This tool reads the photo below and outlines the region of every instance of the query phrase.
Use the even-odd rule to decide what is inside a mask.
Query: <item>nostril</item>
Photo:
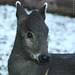
[[[48,55],[41,55],[41,59],[43,60],[47,60],[49,58]]]
[[[45,63],[49,62],[49,55],[41,55],[39,56],[39,60],[41,63]]]

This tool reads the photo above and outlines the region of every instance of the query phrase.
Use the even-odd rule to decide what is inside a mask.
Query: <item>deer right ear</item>
[[[20,2],[18,0],[16,3],[17,12],[16,10],[16,15],[17,19],[19,19],[24,16],[26,19],[27,17],[28,16],[23,7],[22,7]]]
[[[45,3],[41,9],[40,8],[39,12],[45,21],[46,10],[47,12],[48,3]]]

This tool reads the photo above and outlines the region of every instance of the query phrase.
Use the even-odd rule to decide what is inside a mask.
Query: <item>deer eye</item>
[[[27,37],[29,38],[33,38],[33,33],[31,32],[27,32]]]
[[[28,40],[32,42],[34,42],[36,39],[36,37],[34,33],[30,31],[27,31],[27,33],[25,35],[26,40]]]
[[[27,46],[31,48],[36,40],[36,37],[34,33],[30,31],[27,31],[25,35],[25,41]]]

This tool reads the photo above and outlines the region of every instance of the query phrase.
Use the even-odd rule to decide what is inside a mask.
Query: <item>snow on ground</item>
[[[75,18],[71,18],[66,16],[61,16],[54,14],[47,13],[46,16],[46,24],[47,24],[50,31],[49,32],[49,36],[48,40],[49,42],[48,51],[52,53],[74,53],[75,51]],[[10,54],[13,47],[15,37],[16,31],[17,22],[15,14],[16,12],[16,8],[12,6],[6,5],[4,6],[0,6],[0,75],[8,75],[7,66],[7,62]],[[28,13],[30,12],[28,11],[27,11]]]
[[[59,16],[55,14],[55,15],[47,13],[47,14],[46,18],[47,16],[46,23],[48,26],[50,30],[49,35],[49,49],[48,47],[49,52],[58,53],[74,53],[75,51],[75,18],[71,18],[66,16]]]

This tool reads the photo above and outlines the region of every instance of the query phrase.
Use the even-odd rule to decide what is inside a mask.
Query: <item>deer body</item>
[[[13,49],[8,62],[8,67],[9,75],[75,75],[75,54],[48,54],[47,49],[48,45],[47,47],[48,29],[48,28],[45,23],[44,21],[45,19],[45,13],[46,5],[43,6],[39,11],[35,10],[34,9],[30,15],[29,15],[26,13],[22,6],[18,3],[17,4],[17,10],[16,14],[17,18],[17,32],[15,41]]]

